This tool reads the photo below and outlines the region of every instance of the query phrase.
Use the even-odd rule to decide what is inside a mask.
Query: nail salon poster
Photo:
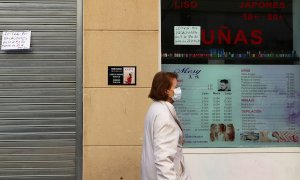
[[[174,104],[183,125],[185,137],[185,147],[285,147],[300,146],[299,140],[300,128],[300,68],[299,63],[289,63],[293,57],[299,61],[299,48],[297,34],[299,14],[297,10],[299,3],[293,0],[273,1],[269,0],[261,1],[231,0],[222,1],[216,0],[161,0],[161,34],[162,70],[175,72],[179,74],[179,78],[183,93],[182,100]],[[210,59],[222,60],[226,58],[232,60],[232,65],[210,63]],[[248,64],[234,60],[243,60],[247,58],[253,59]],[[263,65],[272,62],[278,65]],[[283,61],[278,63],[278,58]],[[255,60],[259,65],[255,65]]]
[[[185,140],[185,147],[261,147],[300,146],[299,140],[300,128],[300,65],[294,65],[279,66],[257,65],[203,65],[181,64],[162,64],[162,70],[174,72],[178,73],[180,85],[182,89],[182,99],[174,104],[178,115],[182,122],[184,128]]]

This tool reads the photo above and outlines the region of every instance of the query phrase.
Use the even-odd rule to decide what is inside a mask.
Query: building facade
[[[112,180],[119,179],[136,180],[140,179],[140,165],[143,137],[143,127],[145,114],[151,102],[148,96],[154,74],[161,70],[161,16],[160,1],[146,0],[120,0],[116,1],[94,0],[25,0],[20,1],[10,0],[0,2],[0,31],[31,31],[31,51],[0,51],[0,179],[8,179],[69,180],[73,179],[96,180]],[[250,179],[277,180],[298,179],[297,171],[300,165],[300,147],[279,147],[273,148],[263,147],[261,148],[184,148],[185,158],[194,180],[203,179],[215,180],[226,179]],[[136,66],[136,86],[108,85],[108,66]],[[295,14],[300,8],[299,0],[294,0],[293,12],[294,32],[294,47],[299,53],[299,14]]]

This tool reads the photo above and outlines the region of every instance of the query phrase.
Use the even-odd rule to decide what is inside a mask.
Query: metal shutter
[[[82,90],[81,53],[82,33],[81,28],[81,17],[78,17],[78,12],[81,12],[81,2],[76,0],[0,0],[0,35],[2,40],[2,31],[9,30],[32,30],[31,51],[27,52],[8,52],[0,51],[0,179],[9,180],[13,179],[42,180],[68,180],[81,179],[81,145],[82,99],[81,94]]]

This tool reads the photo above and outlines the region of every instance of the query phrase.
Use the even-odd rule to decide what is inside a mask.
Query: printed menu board
[[[162,64],[162,70],[178,73],[180,85],[182,89],[182,100],[174,103],[178,115],[184,127],[185,141],[185,147],[241,147],[300,146],[299,140],[300,126],[300,66],[296,65],[277,66],[257,65],[204,65],[182,64]]]

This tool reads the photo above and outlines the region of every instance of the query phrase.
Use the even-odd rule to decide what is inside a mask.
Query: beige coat
[[[141,180],[191,180],[191,178],[185,167],[184,159],[182,151],[183,135],[181,130],[179,126],[176,122],[177,117],[176,112],[174,107],[171,103],[164,101],[157,102],[153,102],[150,107],[147,114],[145,119],[144,130],[144,139],[142,155],[141,168]]]

